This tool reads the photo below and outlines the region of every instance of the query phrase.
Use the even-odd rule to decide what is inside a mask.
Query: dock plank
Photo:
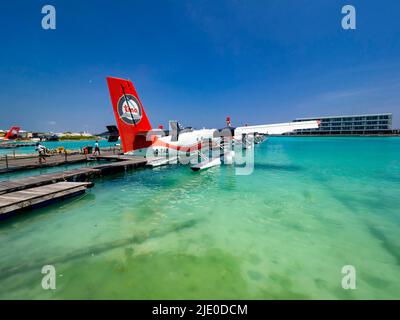
[[[50,155],[46,157],[46,162],[40,163],[37,155],[31,155],[24,157],[16,157],[8,156],[6,161],[5,156],[0,157],[0,174],[3,173],[25,170],[58,166],[67,164],[82,163],[98,158],[94,155],[88,154],[88,155],[80,153],[68,154],[67,155],[63,154],[56,154]],[[117,155],[113,149],[108,151],[102,151],[104,157],[111,156],[111,157],[115,156],[118,157],[118,151]]]
[[[27,190],[17,191],[1,195],[0,196],[0,215],[7,214],[22,209],[30,208],[30,207],[42,204],[54,200],[81,193],[93,185],[91,182],[59,182],[48,186],[43,186],[37,187]]]
[[[34,176],[18,179],[10,181],[2,181],[0,184],[0,195],[11,192],[45,185],[50,184],[57,182],[64,181],[85,181],[92,175],[94,176],[100,172],[100,170],[93,168],[81,168],[67,171],[58,172],[54,173],[42,174]]]
[[[114,161],[109,163],[99,165],[90,167],[86,167],[64,171],[57,172],[37,175],[32,176],[8,181],[0,181],[0,195],[7,193],[50,184],[62,181],[86,181],[96,177],[138,167],[145,166],[147,162],[146,158],[137,156],[138,157],[129,157],[129,160]]]
[[[108,154],[104,155],[94,155],[90,157],[97,159],[98,160],[104,160],[125,161],[143,161],[143,159],[147,159],[145,157],[141,156],[128,155],[120,154]]]

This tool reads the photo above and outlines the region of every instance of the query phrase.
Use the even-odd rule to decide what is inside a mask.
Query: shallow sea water
[[[273,137],[256,147],[255,170],[250,176],[237,176],[233,166],[220,166],[196,174],[186,166],[173,166],[133,171],[96,180],[96,186],[84,195],[27,213],[21,214],[0,222],[0,299],[304,299],[400,299],[400,138],[317,138]],[[54,265],[57,272],[57,290],[43,290],[41,268],[48,264]],[[341,270],[346,264],[356,267],[356,290],[344,290],[341,285],[343,275]]]

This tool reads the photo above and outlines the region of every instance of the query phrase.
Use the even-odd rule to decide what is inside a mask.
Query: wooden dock
[[[22,190],[54,183],[62,181],[73,181],[78,182],[87,181],[98,176],[100,172],[92,167],[86,167],[82,168],[45,174],[36,175],[23,178],[10,180],[0,181],[0,195],[11,192]]]
[[[0,216],[6,214],[26,208],[31,208],[37,206],[43,205],[50,202],[83,193],[89,187],[90,187],[94,184],[90,182],[56,182],[58,183],[28,189],[26,190],[11,192],[0,196]]]
[[[1,162],[0,173],[13,172],[23,170],[27,170],[57,166],[68,164],[81,163],[88,161],[88,158],[84,155],[80,154],[66,155],[56,155],[50,156],[46,158],[46,162],[39,163],[38,157],[30,157],[24,158],[8,159],[7,162],[3,161]]]
[[[43,205],[53,201],[58,200],[84,192],[89,187],[93,186],[93,182],[87,182],[93,180],[97,177],[103,176],[114,173],[145,166],[148,163],[146,158],[137,156],[123,157],[109,155],[108,160],[115,160],[108,163],[94,166],[52,173],[36,175],[18,179],[10,180],[0,181],[0,216],[4,213],[10,213],[21,209],[32,208],[38,205]]]
[[[22,156],[17,156],[7,155],[0,157],[0,174],[2,173],[13,172],[23,170],[29,170],[41,168],[51,167],[69,164],[82,163],[94,160],[103,158],[90,154],[84,154],[76,152],[74,153],[59,153],[46,156],[46,161],[39,162],[38,155],[34,154]],[[118,156],[120,150],[112,149],[108,149],[106,150],[102,150],[102,157],[107,160],[107,156],[114,157]]]
[[[92,156],[94,157],[98,160],[118,161],[124,161],[133,159],[144,158],[142,157],[133,156],[129,156],[122,154],[102,154],[97,156]]]
[[[97,156],[96,159],[101,160],[107,160],[110,162],[105,164],[94,166],[93,168],[100,171],[100,175],[105,175],[136,168],[145,166],[149,160],[142,156],[135,156],[113,155],[103,155],[101,156]]]

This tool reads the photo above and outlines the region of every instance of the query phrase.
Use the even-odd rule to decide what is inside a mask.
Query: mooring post
[[[8,158],[6,153],[5,157],[6,163],[6,169],[8,172]]]
[[[65,162],[67,162],[67,150],[64,151],[65,157]]]

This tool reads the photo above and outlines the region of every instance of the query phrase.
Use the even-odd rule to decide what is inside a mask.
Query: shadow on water
[[[377,228],[371,225],[367,225],[370,232],[374,237],[380,241],[383,247],[396,261],[397,264],[400,265],[400,247],[395,245],[387,238],[383,232],[382,232]]]
[[[220,249],[212,248],[199,255],[194,255],[185,253],[155,252],[148,254],[136,254],[128,247],[125,251],[125,259],[102,259],[88,261],[77,268],[68,270],[68,278],[51,298],[70,299],[185,299],[244,299],[249,297],[247,283],[241,272],[240,263],[236,257]]]
[[[292,165],[288,164],[289,165],[282,164],[284,165],[276,164],[256,163],[254,168],[257,170],[271,170],[288,171],[295,172],[305,170],[300,166],[296,165]]]
[[[125,239],[119,239],[105,243],[102,243],[73,251],[69,254],[52,258],[51,261],[52,264],[69,262],[69,261],[87,257],[92,254],[96,255],[115,249],[131,245],[137,245],[142,243],[149,239],[159,238],[165,236],[170,233],[178,232],[192,227],[199,223],[199,219],[193,219],[182,223],[177,224],[165,230],[160,230],[154,229],[148,232],[144,232]],[[14,267],[4,267],[0,268],[0,279],[4,279],[16,274],[23,273],[34,270],[39,270],[42,268],[44,259],[36,259],[27,264],[21,265]]]
[[[1,217],[0,218],[0,231],[9,228],[11,224],[22,223],[28,220],[35,219],[39,219],[47,215],[54,213],[56,209],[63,210],[65,206],[70,209],[74,206],[81,205],[80,201],[83,200],[88,201],[92,201],[95,199],[95,195],[89,189],[86,193],[66,198],[62,200],[55,200],[48,203],[44,205],[39,205],[32,209],[32,208],[23,209],[14,213],[7,214]]]
[[[377,228],[373,226],[369,223],[359,214],[359,219],[364,222],[369,231],[371,235],[379,241],[384,249],[393,257],[398,265],[400,265],[400,247],[395,245],[388,239],[384,233]],[[355,198],[355,197],[336,192],[332,192],[333,197],[338,201],[348,208],[352,213],[357,214],[361,213],[357,205],[358,205],[363,203]],[[378,207],[379,200],[368,199],[362,201],[368,203],[372,206]]]

